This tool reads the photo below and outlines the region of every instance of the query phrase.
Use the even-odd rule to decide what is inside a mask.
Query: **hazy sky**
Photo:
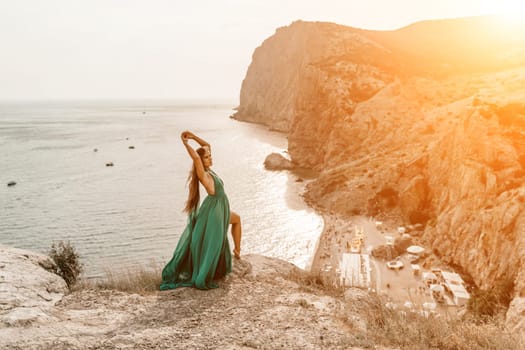
[[[511,8],[516,1],[444,0],[326,0],[319,1],[299,0],[184,0],[0,0],[0,100],[12,99],[155,98],[181,99],[220,98],[237,103],[241,84],[255,49],[278,28],[299,19],[331,22],[369,29],[394,29],[425,19],[458,17],[492,13]]]

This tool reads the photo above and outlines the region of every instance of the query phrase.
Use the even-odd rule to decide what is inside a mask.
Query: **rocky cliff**
[[[525,278],[525,38],[523,28],[510,29],[492,18],[470,18],[419,23],[396,31],[368,31],[331,24],[296,22],[279,30],[256,50],[242,87],[240,105],[235,118],[267,124],[271,128],[287,131],[289,135],[289,153],[294,164],[320,170],[317,180],[309,184],[306,198],[317,208],[347,215],[360,214],[398,218],[405,223],[421,223],[426,226],[420,239],[448,264],[460,268],[480,288],[493,288],[504,283],[512,288],[514,299],[508,314],[514,326],[524,330]]]

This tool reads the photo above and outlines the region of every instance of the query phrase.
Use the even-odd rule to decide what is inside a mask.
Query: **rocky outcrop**
[[[57,281],[38,265],[42,257],[32,253],[2,248],[0,255],[4,272],[24,272],[23,286],[33,289],[32,296],[19,287],[17,309],[28,308],[41,309],[47,318],[40,317],[38,321],[4,323],[0,328],[0,349],[112,349],[116,348],[151,349],[206,349],[217,348],[226,349],[269,348],[302,349],[362,349],[350,346],[358,338],[354,335],[358,330],[364,334],[365,330],[356,328],[350,333],[341,321],[341,314],[347,301],[364,297],[365,293],[361,291],[347,291],[346,298],[332,296],[313,286],[308,286],[302,282],[304,273],[292,264],[281,260],[255,255],[246,255],[240,260],[235,260],[232,273],[222,280],[218,289],[203,291],[192,288],[186,288],[140,295],[112,290],[79,289],[63,297],[65,282]],[[40,287],[31,287],[33,278],[41,280],[40,286],[49,288],[61,286],[61,290],[49,298]],[[351,317],[355,324],[364,324],[359,314],[352,309],[345,311],[345,317]],[[11,311],[9,320],[18,317],[17,311]],[[45,296],[49,301],[45,305],[37,293]],[[13,282],[4,282],[0,286],[10,286]],[[54,306],[56,300],[61,298],[60,302]]]
[[[265,168],[269,170],[289,170],[293,168],[293,166],[290,160],[286,159],[285,157],[280,154],[276,153],[272,153],[266,157],[264,163]]]
[[[280,98],[288,101],[287,115],[283,116],[289,136],[289,153],[294,164],[320,171],[317,180],[308,184],[305,196],[308,202],[319,209],[346,215],[363,214],[398,218],[408,224],[425,224],[422,242],[445,262],[459,269],[480,288],[492,288],[503,282],[514,287],[514,295],[525,295],[525,138],[523,131],[525,124],[525,36],[511,38],[485,17],[453,20],[425,22],[390,32],[367,31],[323,23],[298,22],[279,30],[258,49],[243,84],[238,118],[247,120],[257,114],[257,121],[275,128],[277,115],[271,108]],[[304,35],[302,40],[314,40],[298,50],[287,41],[296,35]],[[284,51],[288,57],[302,56],[298,61],[270,60]],[[272,72],[284,72],[291,69],[295,73],[290,81],[284,74],[272,76]],[[264,82],[279,79],[279,86],[271,87]],[[484,33],[483,41],[470,40],[480,33]],[[257,104],[250,103],[256,96]]]
[[[371,41],[355,29],[334,24],[297,21],[288,27],[279,28],[274,36],[270,37],[256,50],[241,89],[240,104],[234,118],[241,120],[265,124],[272,129],[289,132],[289,152],[294,154],[294,160],[304,166],[315,167],[324,157],[324,146],[335,121],[332,117],[336,115],[346,116],[351,114],[356,103],[372,96],[393,78],[388,71],[393,68],[391,64],[382,64],[374,65],[365,62],[377,60],[381,56],[387,63],[388,50]],[[332,103],[335,96],[342,97],[336,105]],[[294,148],[298,143],[302,147],[299,151]]]
[[[55,319],[51,311],[54,306],[68,291],[65,281],[60,277],[52,272],[54,265],[53,261],[47,256],[28,251],[7,247],[0,244],[0,328],[7,326],[24,326],[36,322],[47,322]]]

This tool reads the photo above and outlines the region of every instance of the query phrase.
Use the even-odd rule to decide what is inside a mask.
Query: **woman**
[[[216,288],[217,284],[213,282],[231,272],[231,255],[227,235],[227,230],[230,223],[232,224],[232,232],[234,243],[234,256],[240,259],[241,224],[239,215],[230,211],[229,202],[224,190],[222,181],[210,168],[212,164],[211,149],[210,144],[188,131],[181,133],[181,139],[193,162],[193,167],[188,179],[189,185],[189,194],[184,211],[189,214],[188,223],[178,243],[172,258],[162,271],[162,277],[161,290],[171,289],[184,286],[193,286],[200,289]],[[199,208],[199,184],[203,185],[208,194]],[[195,140],[201,147],[195,150],[188,144],[189,140]]]

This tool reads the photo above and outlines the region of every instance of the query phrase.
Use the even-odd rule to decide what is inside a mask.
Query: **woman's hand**
[[[210,150],[211,152],[211,148],[208,142],[204,141],[204,140],[197,136],[193,133],[189,131],[185,131],[181,133],[181,138],[183,142],[185,144],[191,139],[195,141],[202,147],[208,147]]]
[[[191,134],[189,131],[185,131],[181,133],[181,139],[183,142],[187,142],[190,138]]]

